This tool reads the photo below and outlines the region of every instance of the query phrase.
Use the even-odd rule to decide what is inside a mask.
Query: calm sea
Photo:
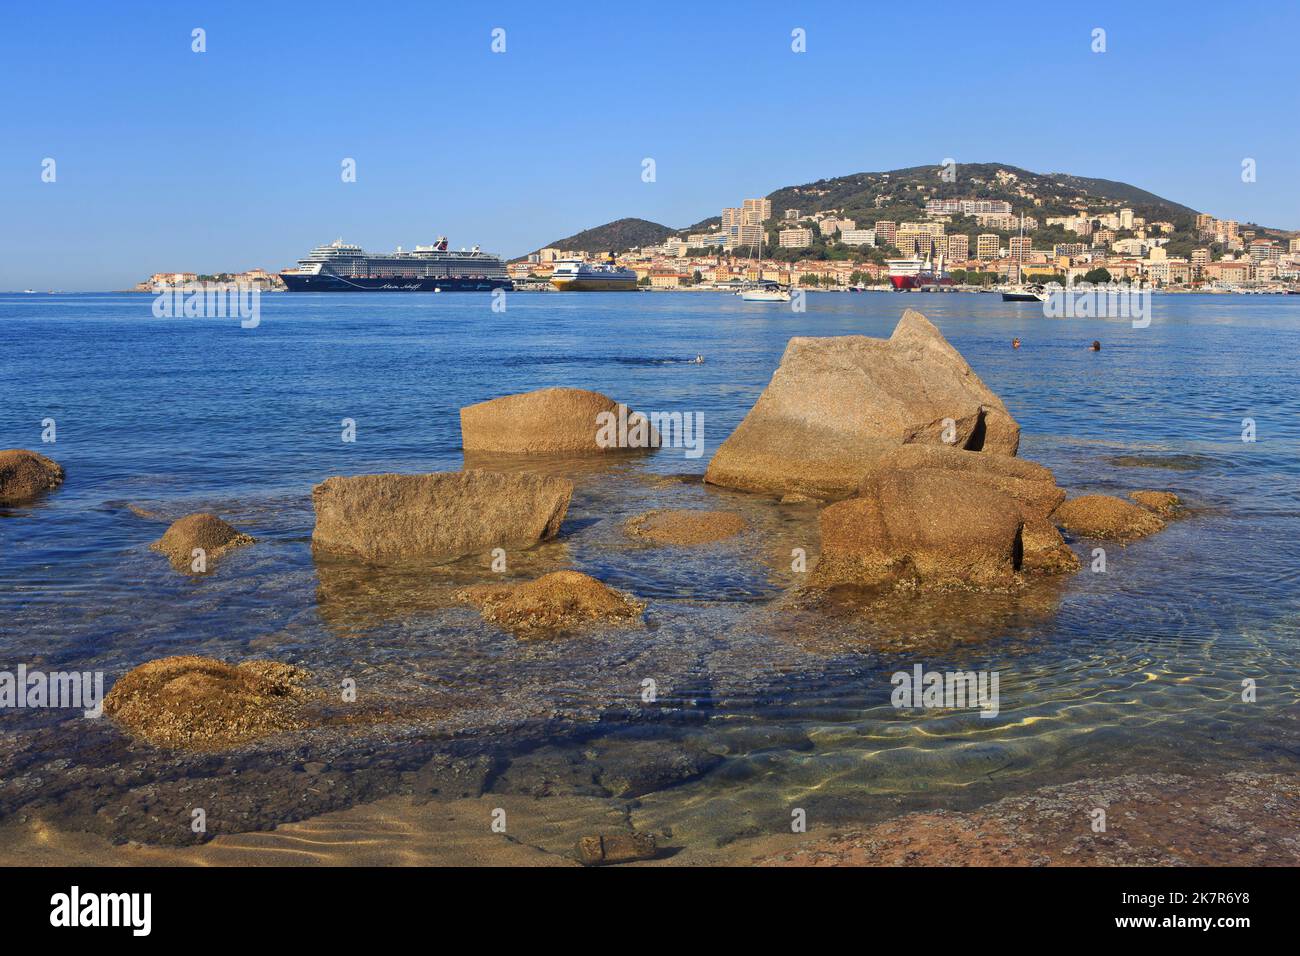
[[[67,468],[64,487],[33,506],[0,510],[0,665],[105,671],[107,684],[140,662],[176,652],[292,661],[335,681],[349,676],[396,711],[438,701],[452,716],[319,732],[286,753],[274,746],[196,763],[126,743],[109,722],[12,709],[0,714],[0,814],[40,804],[67,825],[151,840],[149,801],[196,776],[249,767],[264,775],[237,830],[304,815],[292,774],[313,759],[365,783],[306,805],[311,813],[401,789],[444,743],[494,749],[497,770],[484,785],[521,788],[526,766],[569,767],[598,740],[646,765],[645,753],[709,754],[694,771],[665,770],[644,799],[653,822],[708,841],[734,839],[797,804],[822,823],[862,823],[918,806],[956,806],[1047,783],[1117,772],[1296,768],[1300,674],[1300,298],[1156,295],[1151,326],[1135,330],[1127,320],[1045,319],[1040,307],[977,294],[810,294],[806,313],[720,294],[515,294],[499,313],[480,295],[263,295],[258,328],[223,319],[155,319],[149,295],[0,295],[0,446],[39,449]],[[815,511],[708,488],[693,479],[759,396],[791,335],[888,335],[905,305],[924,311],[1006,403],[1023,428],[1021,455],[1050,466],[1070,492],[1172,489],[1190,505],[1189,514],[1149,540],[1108,548],[1105,574],[1088,570],[1095,542],[1073,541],[1086,569],[1068,580],[1017,595],[950,594],[828,614],[789,607],[792,549],[817,550]],[[549,386],[593,388],[641,410],[702,412],[707,446],[698,459],[667,448],[646,459],[584,467],[561,540],[523,558],[509,573],[521,579],[562,566],[587,571],[650,602],[646,629],[521,643],[445,600],[448,586],[490,576],[478,563],[404,573],[316,565],[310,552],[311,487],[329,475],[459,469],[458,408],[490,397]],[[1000,715],[893,709],[889,674],[921,662],[927,669],[981,668],[1000,672]],[[746,539],[708,550],[651,549],[625,538],[624,520],[663,506],[737,508],[755,529]],[[198,580],[176,574],[149,546],[172,518],[210,509],[259,539]],[[106,823],[96,809],[115,800],[128,809]],[[44,420],[54,419],[58,441],[42,445]],[[344,418],[355,421],[356,442],[341,441]],[[653,705],[641,698],[647,678],[659,689]]]

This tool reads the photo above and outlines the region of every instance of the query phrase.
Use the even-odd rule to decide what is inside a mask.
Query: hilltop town
[[[639,223],[643,235],[658,229],[667,234],[662,241],[625,250],[592,248],[604,237],[601,227],[578,234],[574,248],[563,240],[510,265],[512,279],[545,278],[556,260],[602,258],[613,250],[619,264],[635,270],[643,287],[680,288],[759,280],[821,288],[882,285],[888,281],[888,260],[915,257],[943,265],[960,285],[982,286],[1021,281],[1127,281],[1172,290],[1268,287],[1300,280],[1300,237],[1202,213],[1122,183],[1055,174],[1044,175],[996,164],[964,166],[962,175],[946,179],[944,166],[863,174],[778,190],[768,197],[748,199],[695,226],[675,231],[640,220],[619,220],[617,235],[636,234],[626,223]]]
[[[1203,242],[1186,256],[1169,254],[1172,223],[1144,219],[1125,206],[1100,215],[1082,214],[1042,220],[1079,238],[1036,249],[1031,238],[990,231],[971,235],[944,229],[954,212],[1007,232],[1019,228],[1020,218],[1001,202],[975,199],[937,202],[915,221],[877,220],[867,226],[831,212],[805,216],[790,208],[773,229],[767,199],[746,199],[740,207],[724,209],[719,230],[670,238],[660,245],[637,248],[615,255],[616,264],[635,270],[640,284],[652,288],[681,288],[757,280],[815,288],[882,285],[888,282],[888,260],[910,257],[942,262],[959,284],[981,286],[1015,282],[1135,281],[1157,288],[1188,290],[1209,287],[1263,287],[1300,280],[1300,237],[1284,241],[1258,236],[1235,221],[1197,215],[1197,231]],[[507,268],[515,280],[545,279],[562,259],[603,260],[605,254],[548,247]],[[780,255],[809,250],[819,237],[825,250],[857,253],[840,258]],[[757,256],[759,236],[775,241],[777,255]],[[1023,228],[1035,231],[1041,223],[1026,215]]]

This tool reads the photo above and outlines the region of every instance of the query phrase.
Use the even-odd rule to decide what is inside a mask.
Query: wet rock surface
[[[56,488],[63,482],[65,475],[64,470],[58,463],[43,455],[24,449],[0,449],[0,505],[19,504],[29,502]]]
[[[118,680],[104,700],[104,712],[132,734],[157,746],[202,749],[218,749],[306,726],[301,710],[310,696],[306,686],[312,676],[304,670],[276,662],[256,660],[233,665],[209,658],[190,655],[160,659],[140,665]]]
[[[1081,568],[1080,559],[1065,541],[1060,532],[1051,521],[1044,517],[1033,516],[1026,518],[1021,533],[1021,570],[1028,573],[1053,574],[1073,573]]]
[[[630,536],[661,545],[692,546],[712,543],[734,537],[746,531],[748,526],[742,516],[734,512],[673,509],[666,509],[648,512],[630,519],[625,523],[625,529]]]
[[[477,606],[485,620],[523,636],[540,636],[550,633],[569,631],[592,623],[633,624],[640,620],[646,604],[629,595],[609,587],[591,576],[573,571],[557,571],[527,583],[515,585],[476,585],[459,590],[455,595],[458,600]]]
[[[581,838],[575,848],[579,861],[587,866],[613,864],[652,859],[657,855],[656,839],[653,834],[627,833],[611,833]]]
[[[1149,510],[1137,504],[1107,495],[1085,495],[1065,501],[1053,514],[1053,519],[1068,531],[1085,537],[1127,541],[1147,536],[1163,529],[1166,523]]]
[[[212,514],[199,513],[189,515],[177,520],[170,525],[162,537],[151,545],[152,549],[165,555],[177,571],[190,572],[195,570],[196,550],[202,552],[203,567],[210,569],[210,564],[233,549],[256,543],[252,536],[240,532],[223,520]]]
[[[1130,493],[1129,497],[1143,507],[1154,513],[1166,518],[1174,516],[1182,509],[1182,503],[1178,496],[1172,492],[1143,490]]]

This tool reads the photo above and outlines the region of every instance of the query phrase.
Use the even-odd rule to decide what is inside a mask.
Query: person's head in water
[[[1012,345],[1013,349],[1017,349],[1021,346],[1020,338],[1016,337],[1012,341]]]
[[[1101,351],[1101,346],[1100,341],[1094,340],[1089,348],[1093,351]]]

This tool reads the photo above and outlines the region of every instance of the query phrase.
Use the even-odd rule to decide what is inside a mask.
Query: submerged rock
[[[526,548],[556,535],[566,514],[574,484],[566,479],[524,473],[510,474],[474,470],[416,475],[386,474],[328,478],[312,490],[316,520],[311,542],[315,551],[381,562],[408,559],[444,562],[498,548]]]
[[[1023,519],[1020,507],[1007,495],[957,474],[932,471],[880,470],[864,484],[859,497],[833,504],[820,513],[821,556],[811,575],[811,583],[818,588],[847,583],[874,585],[906,583],[992,587],[1010,584],[1019,567]]]
[[[1057,509],[1053,516],[1057,523],[1071,532],[1082,536],[1103,539],[1130,540],[1143,537],[1163,529],[1165,523],[1161,518],[1139,505],[1109,495],[1086,495],[1068,500]]]
[[[869,467],[886,451],[906,443],[946,445],[969,450],[1014,455],[1019,444],[1019,427],[999,398],[976,375],[962,357],[923,315],[908,309],[888,340],[857,336],[791,338],[773,378],[741,424],[723,444],[708,466],[706,481],[718,485],[777,495],[796,493],[834,500],[852,495]]]
[[[547,388],[519,394],[503,396],[462,408],[460,412],[462,443],[465,452],[547,455],[598,454],[616,451],[645,449],[653,446],[653,433],[646,418],[600,393],[574,388]],[[627,441],[617,441],[620,420],[624,425],[623,433]],[[613,442],[607,426],[613,422]]]
[[[658,544],[688,546],[709,543],[733,537],[747,530],[747,523],[739,513],[723,511],[685,510],[655,510],[630,519],[624,525],[626,532],[633,537],[646,539]]]
[[[1108,463],[1118,467],[1137,468],[1159,468],[1178,471],[1196,471],[1215,464],[1223,464],[1220,460],[1213,459],[1207,456],[1192,454],[1168,454],[1148,453],[1146,454],[1129,454],[1109,456],[1105,459]]]
[[[617,798],[634,798],[663,790],[700,777],[723,762],[723,756],[709,752],[698,746],[692,746],[670,740],[664,741],[648,740],[603,748],[594,755],[598,766],[596,780],[605,791]]]
[[[152,544],[150,548],[166,555],[175,569],[184,572],[200,570],[193,563],[198,559],[194,552],[200,549],[203,553],[203,570],[210,563],[234,548],[255,543],[255,538],[240,532],[214,514],[196,513],[181,518],[172,523],[160,539]]]
[[[51,459],[40,454],[23,449],[0,450],[0,504],[18,504],[33,500],[48,491],[55,489],[63,482],[65,475],[63,468]]]
[[[569,630],[591,623],[634,623],[640,620],[645,604],[625,593],[609,587],[591,576],[575,571],[558,571],[523,584],[513,585],[476,585],[456,591],[456,599],[477,606],[485,620],[516,633],[526,635]]]
[[[1147,491],[1133,491],[1129,497],[1146,509],[1164,517],[1174,516],[1179,510],[1182,503],[1178,496],[1171,492],[1163,491]]]
[[[779,504],[785,505],[818,504],[822,503],[820,499],[796,492],[783,495],[779,500]]]
[[[578,841],[576,849],[579,861],[585,865],[596,865],[611,864],[651,859],[657,855],[657,844],[653,834],[633,833],[619,833],[585,837]]]
[[[163,748],[221,749],[270,735],[307,726],[300,710],[310,695],[305,686],[311,675],[302,669],[273,661],[255,660],[233,665],[201,656],[174,656],[143,663],[119,679],[104,699],[104,712],[133,734]]]

